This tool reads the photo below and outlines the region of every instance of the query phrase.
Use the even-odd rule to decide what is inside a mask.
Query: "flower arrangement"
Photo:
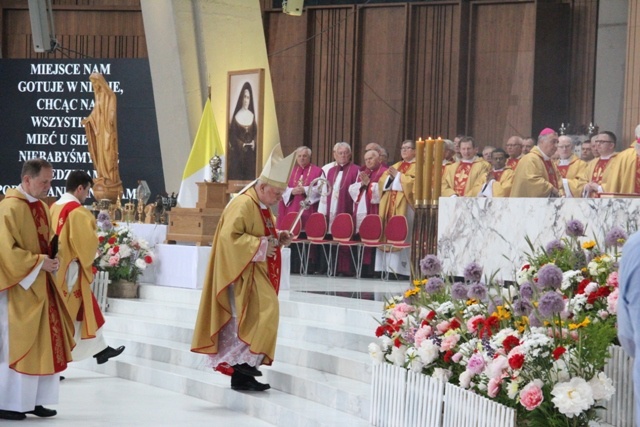
[[[154,255],[145,240],[136,238],[128,227],[112,223],[107,212],[100,212],[97,219],[99,244],[94,265],[95,271],[105,271],[109,273],[109,277],[112,281],[123,280],[136,282],[139,276],[148,266],[154,262]]]
[[[572,219],[567,225],[566,237],[549,243],[543,248],[531,248],[527,263],[517,270],[515,284],[508,286],[483,274],[482,266],[474,262],[465,268],[463,281],[457,282],[442,274],[441,262],[431,254],[421,261],[422,279],[414,281],[411,289],[387,302],[376,335],[380,341],[369,345],[369,352],[376,361],[390,363],[448,381],[516,409],[519,423],[529,426],[582,426],[597,418],[598,402],[610,399],[614,391],[612,383],[602,371],[608,356],[608,347],[616,341],[617,277],[618,248],[627,238],[620,228],[612,231],[606,247],[614,253],[601,252],[595,242],[580,242],[584,235],[584,225]]]

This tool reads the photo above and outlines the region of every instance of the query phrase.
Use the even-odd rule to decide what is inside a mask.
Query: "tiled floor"
[[[0,420],[0,425],[36,425],[50,427],[152,426],[220,426],[265,427],[271,425],[253,417],[195,398],[135,382],[70,367],[65,373],[66,379],[60,384],[60,400],[59,405],[49,407],[58,410],[58,415],[51,418],[38,418],[31,415],[21,422]]]

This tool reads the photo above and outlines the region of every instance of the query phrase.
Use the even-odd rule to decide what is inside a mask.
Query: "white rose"
[[[370,343],[368,347],[369,354],[372,358],[374,361],[374,363],[382,363],[383,359],[383,353],[379,345],[375,343]]]
[[[146,261],[145,263],[144,259],[137,259],[135,262],[136,267],[140,269],[141,270],[145,270],[147,266]]]
[[[430,364],[439,357],[439,347],[430,340],[424,340],[418,350],[418,355],[425,366]]]
[[[578,377],[574,377],[569,382],[557,383],[552,390],[551,393],[554,397],[552,401],[556,408],[563,414],[570,418],[577,416],[591,407],[595,403],[592,390],[589,384],[582,378]]]
[[[474,374],[470,372],[465,370],[459,377],[459,386],[462,388],[467,389],[469,388],[471,383],[471,379],[473,378]]]
[[[449,370],[441,368],[435,368],[433,373],[432,376],[433,378],[438,379],[444,382],[448,382],[452,374],[453,373]]]
[[[600,372],[589,381],[588,383],[592,390],[594,400],[609,400],[615,392],[615,388],[612,383],[612,380],[606,376],[605,372]]]
[[[386,355],[386,359],[391,363],[397,366],[404,366],[405,358],[406,346],[402,346],[398,347],[393,347],[390,355]]]

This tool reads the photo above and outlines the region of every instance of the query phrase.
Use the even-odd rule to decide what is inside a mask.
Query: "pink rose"
[[[494,398],[497,396],[501,389],[502,378],[491,378],[488,383],[487,388],[487,393],[489,397]]]
[[[393,316],[394,316],[396,320],[398,320],[406,318],[407,314],[412,312],[415,310],[412,306],[405,303],[399,303],[393,310]]]
[[[111,267],[116,266],[118,265],[120,260],[120,256],[117,254],[110,257],[108,262]]]
[[[461,337],[457,334],[453,334],[446,337],[442,340],[441,347],[440,351],[447,351],[452,349],[458,342],[460,338]]]
[[[455,363],[459,363],[462,358],[462,353],[458,353],[460,352],[456,353],[452,356],[452,361]]]
[[[419,348],[424,340],[428,338],[431,334],[432,330],[431,326],[427,325],[425,325],[418,329],[418,331],[416,332],[414,340],[415,346]]]
[[[617,306],[619,294],[619,289],[616,287],[607,297],[607,309],[609,312],[614,314],[617,313]]]
[[[436,327],[439,333],[442,334],[446,333],[449,330],[450,326],[450,322],[446,321],[442,321],[444,322],[439,323]]]
[[[520,392],[520,402],[527,410],[531,411],[538,407],[542,403],[544,399],[542,389],[543,384],[541,380],[536,379],[525,386]]]
[[[467,365],[467,370],[475,375],[482,373],[485,367],[485,362],[483,356],[479,353],[474,353],[470,358]]]
[[[609,276],[606,281],[607,285],[611,286],[615,288],[618,288],[619,283],[618,280],[618,273],[617,271],[613,271]]]

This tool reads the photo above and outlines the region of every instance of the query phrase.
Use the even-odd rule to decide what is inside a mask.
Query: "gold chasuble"
[[[542,153],[536,145],[532,150],[521,159],[515,172],[510,197],[548,197],[555,187],[560,195],[564,194],[562,187],[562,176],[551,160],[545,160]]]
[[[95,338],[97,329],[104,325],[104,318],[90,287],[94,276],[92,266],[98,246],[98,238],[96,232],[96,222],[91,212],[87,209],[81,206],[75,198],[66,193],[61,200],[69,200],[65,203],[54,203],[51,207],[52,223],[58,236],[58,240],[60,268],[56,276],[56,284],[60,291],[65,297],[67,308],[72,318],[81,322],[82,327],[81,334],[82,339]],[[71,284],[67,284],[67,274],[73,261],[77,261],[78,267],[77,281]],[[72,286],[70,292],[68,286]]]
[[[560,165],[558,160],[556,163],[557,168],[564,180],[565,178],[568,187],[574,197],[581,197],[582,189],[586,183],[584,176],[588,163],[580,159],[574,154],[569,158],[569,163],[565,165]]]
[[[413,193],[415,178],[415,162],[409,162],[401,161],[392,166],[401,173],[400,181],[402,187],[402,191],[389,190],[385,191],[385,184],[390,176],[387,170],[384,172],[378,182],[378,189],[381,198],[379,212],[384,226],[388,219],[395,215],[401,215],[406,216],[407,210],[409,208],[413,209],[415,203],[414,192]]]
[[[19,373],[31,375],[50,375],[64,370],[71,359],[71,351],[75,344],[73,340],[74,333],[72,320],[64,304],[64,300],[50,274],[41,269],[35,280],[26,291],[19,283],[32,273],[48,254],[50,239],[52,235],[49,224],[49,210],[42,201],[30,203],[22,193],[14,188],[6,192],[6,197],[0,204],[0,220],[3,225],[0,229],[0,291],[8,291],[9,347],[9,367]]]
[[[264,355],[263,364],[270,365],[274,357],[279,316],[278,293],[280,270],[278,261],[268,257],[264,262],[252,262],[260,246],[260,237],[273,235],[275,220],[273,216],[268,210],[262,211],[256,191],[254,187],[232,199],[223,212],[219,221],[214,238],[211,257],[203,287],[200,305],[191,347],[191,351],[206,354],[217,354],[219,345],[219,332],[232,318],[232,313],[227,286],[233,284],[235,308],[237,314],[238,338],[249,346],[251,353]]]
[[[484,160],[476,157],[472,162],[459,161],[452,165],[446,167],[442,182],[442,190],[441,195],[444,197],[455,195],[459,196],[474,197],[478,195],[486,181],[487,175],[491,170],[491,165]]]
[[[619,164],[618,153],[613,153],[609,159],[605,159],[595,158],[589,162],[579,177],[580,181],[577,189],[581,194],[585,184],[590,182],[594,182],[602,187],[604,192],[619,192],[620,180],[618,176],[619,170]],[[572,186],[572,192],[574,191]]]
[[[606,174],[607,182],[607,187],[602,186],[607,192],[631,194],[632,193],[640,194],[640,163],[638,160],[638,155],[634,143],[631,147],[619,153],[616,157],[616,162],[609,165],[607,169],[612,168],[611,173]]]
[[[514,172],[511,168],[507,167],[500,171],[492,171],[493,177],[495,180],[492,186],[492,191],[493,197],[509,197],[510,195],[513,182]]]

